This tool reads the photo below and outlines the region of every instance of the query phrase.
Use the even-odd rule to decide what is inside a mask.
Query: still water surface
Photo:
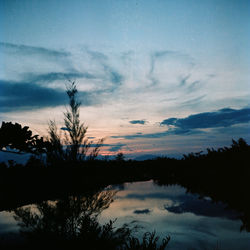
[[[117,186],[109,186],[106,190],[114,191],[113,201],[108,208],[104,209],[99,216],[100,223],[104,223],[112,219],[117,219],[115,225],[118,227],[126,223],[139,226],[139,230],[135,234],[139,237],[143,232],[155,230],[157,235],[164,237],[169,235],[171,239],[166,249],[203,249],[248,250],[250,249],[250,233],[244,231],[240,232],[240,228],[242,223],[237,212],[229,209],[225,204],[219,203],[213,203],[209,197],[201,199],[196,195],[186,193],[186,189],[178,185],[166,186],[159,186],[150,181],[146,182],[127,183]],[[0,236],[10,232],[18,232],[18,227],[17,223],[13,217],[13,212],[0,212]]]
[[[214,204],[208,197],[204,199],[199,199],[199,195],[194,195],[186,193],[186,189],[178,185],[170,186],[160,186],[156,185],[151,181],[147,182],[127,183],[120,187],[119,191],[116,194],[114,202],[105,210],[101,214],[100,220],[105,221],[111,218],[118,218],[117,225],[134,221],[138,224],[144,227],[139,231],[151,231],[155,230],[157,234],[163,237],[169,235],[171,238],[167,249],[217,249],[230,249],[234,250],[239,249],[250,249],[250,234],[244,231],[240,232],[241,222],[238,213],[227,208],[227,206],[221,203]]]

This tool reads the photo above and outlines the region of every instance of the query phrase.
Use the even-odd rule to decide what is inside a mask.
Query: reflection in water
[[[250,234],[244,231],[240,232],[241,222],[239,218],[243,215],[229,209],[224,203],[219,202],[215,203],[207,197],[201,199],[198,195],[187,193],[186,189],[178,185],[166,186],[155,185],[151,180],[147,182],[128,183],[118,186],[110,186],[101,192],[91,193],[80,196],[72,196],[56,201],[48,201],[33,205],[26,206],[15,210],[15,218],[19,223],[25,246],[31,246],[35,250],[37,245],[45,247],[53,245],[73,249],[78,245],[85,246],[85,249],[139,249],[144,244],[144,249],[158,249],[153,247],[147,248],[151,244],[157,244],[156,235],[147,233],[156,231],[161,238],[168,235],[172,238],[168,245],[169,237],[162,241],[163,247],[167,245],[167,249],[181,250],[190,249],[208,249],[233,250],[237,249],[250,250]]]
[[[53,244],[65,246],[65,244],[71,247],[75,244],[83,244],[91,245],[94,250],[102,245],[112,248],[112,241],[108,240],[108,236],[113,239],[114,244],[123,237],[127,234],[126,230],[112,231],[113,222],[111,221],[102,226],[97,221],[97,216],[110,205],[116,192],[111,190],[96,193],[92,195],[80,196],[72,196],[62,200],[56,201],[47,201],[40,203],[35,206],[28,206],[21,208],[15,209],[15,218],[19,223],[21,233],[27,241],[29,245],[45,244],[46,246]]]
[[[146,231],[141,240],[131,235],[137,226],[132,227],[127,224],[117,228],[114,227],[115,219],[102,224],[99,223],[98,218],[99,214],[104,210],[108,208],[113,201],[113,197],[117,192],[117,190],[105,190],[97,193],[81,196],[71,196],[61,200],[55,201],[48,201],[42,202],[36,205],[26,206],[15,210],[14,218],[18,221],[21,228],[20,232],[25,239],[24,246],[29,247],[47,247],[49,246],[58,247],[74,248],[78,246],[85,247],[85,249],[115,249],[119,250],[148,249],[165,249],[170,239],[169,237],[163,238],[161,245],[158,245],[158,238],[154,232],[150,233]]]
[[[159,186],[150,181],[149,182],[125,183],[123,190],[121,190],[115,195],[114,200],[110,207],[101,213],[100,221],[103,222],[113,218],[120,218],[115,222],[118,226],[131,221],[137,221],[138,224],[143,227],[138,234],[143,233],[143,231],[156,230],[160,236],[170,235],[171,239],[166,249],[198,249],[218,249],[233,250],[237,249],[246,250],[250,250],[250,234],[244,231],[240,233],[241,224],[240,215],[236,211],[230,210],[224,203],[214,203],[211,199],[207,198],[200,199],[198,195],[194,195],[186,192],[186,189],[178,185],[166,186]]]
[[[45,232],[57,232],[60,234],[71,237],[72,235],[76,235],[80,230],[82,225],[82,221],[84,217],[89,216],[95,217],[101,212],[108,207],[113,200],[113,197],[116,191],[104,191],[93,194],[95,195],[79,196],[71,196],[59,201],[45,201],[40,203],[35,206],[30,206],[19,208],[15,210],[15,218],[19,223],[24,233],[31,231],[33,233],[37,231]]]
[[[147,214],[151,212],[149,209],[143,209],[141,210],[135,210],[134,213],[137,214]]]
[[[187,213],[192,213],[199,216],[219,217],[221,218],[225,217],[232,220],[236,220],[240,218],[239,214],[235,211],[228,209],[228,208],[225,204],[221,203],[214,204],[211,200],[203,199],[198,199],[196,198],[198,197],[185,195],[174,200],[174,204],[170,206],[166,205],[164,206],[167,211],[178,214]]]

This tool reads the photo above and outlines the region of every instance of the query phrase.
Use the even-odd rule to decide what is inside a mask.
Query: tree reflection
[[[155,233],[145,233],[141,244],[138,238],[132,236],[132,232],[136,227],[132,228],[125,224],[119,228],[114,227],[115,220],[111,220],[107,223],[102,225],[98,222],[98,215],[111,204],[117,191],[111,190],[106,190],[83,196],[71,196],[61,200],[55,201],[45,201],[33,206],[28,206],[16,209],[14,218],[17,220],[20,227],[20,232],[25,240],[25,247],[37,248],[38,247],[57,247],[70,249],[80,247],[84,249],[118,249],[122,250],[131,249],[165,249],[170,238],[166,237],[160,246],[156,244],[159,238],[155,236]]]
[[[44,244],[60,244],[64,245],[68,243],[72,244],[73,242],[77,243],[91,241],[92,238],[93,240],[92,244],[99,245],[99,243],[94,241],[93,237],[101,241],[103,229],[113,225],[113,220],[102,226],[97,222],[97,216],[110,205],[116,192],[117,191],[110,190],[89,194],[83,196],[71,196],[61,200],[55,201],[45,201],[33,206],[28,206],[16,209],[15,211],[15,219],[19,222],[20,232],[29,243]]]

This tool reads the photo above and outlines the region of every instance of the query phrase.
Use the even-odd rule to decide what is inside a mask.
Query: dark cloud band
[[[213,112],[208,112],[191,115],[185,118],[170,118],[165,120],[161,122],[161,125],[173,126],[177,129],[183,129],[187,130],[194,129],[203,129],[207,128],[226,127],[241,123],[245,123],[250,121],[250,108],[246,108],[238,110],[227,108],[226,108]]]
[[[0,112],[8,112],[22,110],[26,110],[43,108],[48,107],[53,107],[66,104],[68,102],[66,94],[64,90],[59,89],[55,89],[49,88],[35,84],[22,82],[12,82],[4,81],[0,80]],[[87,106],[93,104],[93,99],[89,93],[85,92],[79,92],[79,98],[83,106]]]
[[[159,124],[162,126],[167,126],[168,130],[160,132],[155,133],[143,134],[139,133],[130,135],[116,136],[112,136],[112,138],[122,138],[130,140],[130,139],[145,138],[152,139],[156,138],[160,138],[171,135],[193,135],[197,134],[206,133],[201,129],[212,129],[229,128],[230,126],[242,124],[250,122],[250,108],[245,108],[238,110],[233,109],[229,108],[225,108],[214,112],[208,112],[191,115],[185,118],[169,118],[163,121]]]

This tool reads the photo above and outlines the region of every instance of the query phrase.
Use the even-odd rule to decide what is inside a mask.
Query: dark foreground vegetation
[[[101,225],[97,222],[97,215],[112,202],[113,192],[99,192],[109,185],[130,182],[152,180],[159,185],[167,185],[178,184],[186,188],[188,192],[197,193],[202,197],[211,197],[213,202],[223,202],[241,214],[242,230],[250,231],[250,204],[249,200],[250,180],[250,146],[241,138],[237,141],[232,140],[232,146],[216,149],[207,149],[207,152],[192,153],[185,155],[180,160],[164,157],[143,161],[125,161],[123,155],[119,154],[114,160],[96,159],[103,141],[101,138],[94,146],[85,136],[87,129],[79,120],[79,103],[76,98],[77,91],[75,86],[72,82],[67,91],[69,99],[69,108],[64,114],[65,127],[63,136],[58,133],[56,124],[53,120],[49,124],[49,138],[42,138],[37,135],[33,136],[28,127],[23,127],[19,124],[3,123],[0,129],[0,150],[17,154],[22,153],[32,153],[31,157],[26,164],[18,164],[13,161],[6,163],[0,163],[0,211],[14,209],[16,218],[20,223],[25,241],[18,242],[24,247],[36,248],[37,244],[44,247],[49,246],[65,247],[74,249],[78,245],[85,245],[87,249],[165,249],[169,241],[168,237],[163,239],[162,243],[157,245],[158,237],[153,233],[145,233],[141,241],[132,235],[134,229],[127,225],[121,228],[114,228],[114,221]],[[30,203],[36,203],[37,214],[29,208],[19,208]],[[57,202],[49,202],[48,200],[57,200]]]
[[[250,170],[249,163],[250,147],[242,138],[237,141],[233,141],[231,147],[220,148],[216,150],[212,149],[208,149],[207,153],[192,153],[185,156],[180,160],[168,158],[159,158],[139,162],[137,161],[118,159],[108,161],[106,160],[94,160],[82,162],[68,162],[62,163],[48,167],[44,165],[42,161],[36,158],[32,158],[25,165],[15,164],[14,163],[10,166],[4,163],[1,164],[0,173],[0,210],[14,209],[26,204],[39,203],[39,209],[48,209],[48,211],[42,211],[42,214],[52,216],[46,212],[58,213],[57,209],[65,210],[58,202],[53,209],[49,207],[53,205],[43,201],[61,199],[64,203],[66,198],[66,211],[72,211],[72,208],[67,210],[70,203],[67,197],[80,197],[87,193],[96,194],[107,186],[113,184],[118,184],[126,182],[144,181],[153,179],[159,185],[167,185],[178,184],[186,188],[188,192],[199,194],[202,197],[211,197],[213,202],[224,202],[230,208],[239,212],[242,223],[241,230],[250,231],[250,204],[249,199],[250,181]],[[83,229],[94,227],[97,239],[94,244],[103,244],[103,233],[114,243],[115,241],[121,242],[114,248],[110,247],[106,249],[118,249],[122,246],[124,247],[119,249],[157,249],[152,247],[146,248],[139,248],[139,244],[144,244],[136,238],[132,238],[132,231],[129,227],[117,230],[113,228],[113,222],[102,226],[98,224],[95,217],[90,216],[88,219],[80,216],[77,234],[69,239],[64,237],[68,232],[64,232],[61,236],[47,230],[53,230],[53,220],[44,218],[39,222],[34,222],[34,218],[28,212],[21,212],[17,209],[17,216],[24,217],[25,225],[32,226],[25,216],[27,216],[35,226],[35,232],[40,229],[39,223],[45,225],[43,220],[49,222],[45,231],[50,233],[44,235],[39,231],[38,235],[43,238],[36,239],[37,234],[27,234],[31,240],[34,235],[35,241],[49,239],[46,237],[60,237],[56,239],[65,245],[66,238],[69,245],[72,241],[80,243],[86,233],[81,234]],[[156,239],[154,234],[147,233],[144,237],[145,242],[153,241]],[[137,247],[125,248],[125,242],[132,244],[137,244]],[[109,237],[105,234],[105,230],[109,230]],[[64,221],[64,218],[59,217],[58,221]],[[90,227],[85,224],[80,223],[90,223]],[[169,239],[167,238],[163,243],[167,243]],[[122,242],[119,237],[124,237]],[[109,241],[104,244],[111,244]]]

